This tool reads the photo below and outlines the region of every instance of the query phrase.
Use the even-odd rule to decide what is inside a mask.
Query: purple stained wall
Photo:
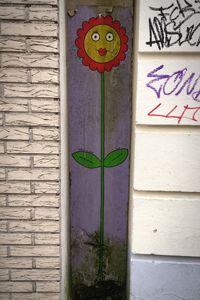
[[[78,8],[77,13],[72,17],[68,18],[68,88],[69,110],[69,140],[70,144],[71,200],[71,262],[73,279],[74,283],[82,283],[91,284],[94,277],[96,265],[96,259],[91,247],[87,244],[93,234],[97,231],[99,226],[100,204],[100,169],[88,169],[81,166],[72,158],[72,153],[79,150],[91,151],[100,157],[100,97],[101,93],[100,88],[100,73],[93,71],[82,65],[81,60],[77,55],[77,50],[75,43],[77,29],[82,26],[82,22],[97,16],[96,8],[83,6]],[[132,41],[132,17],[130,8],[114,8],[112,15],[114,20],[119,20],[123,27],[125,27],[129,38],[129,49],[126,55],[126,60],[121,62],[120,66],[105,74],[105,87],[106,91],[105,108],[105,121],[106,127],[105,150],[106,154],[118,148],[130,148],[131,94],[131,63]],[[108,268],[107,278],[116,280],[125,281],[126,271],[126,251],[127,229],[128,196],[129,174],[129,158],[122,164],[114,168],[109,168],[105,169],[105,234],[111,249],[110,265]]]

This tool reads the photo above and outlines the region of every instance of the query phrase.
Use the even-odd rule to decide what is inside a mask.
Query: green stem
[[[100,280],[104,280],[104,198],[105,194],[104,187],[104,166],[105,146],[105,76],[104,72],[102,73],[101,74],[101,193],[100,214],[100,242],[99,261],[99,265],[98,276]]]

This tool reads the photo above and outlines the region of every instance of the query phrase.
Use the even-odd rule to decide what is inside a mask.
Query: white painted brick
[[[54,207],[58,207],[59,205],[59,196],[55,195],[47,195],[49,196],[43,195],[9,195],[8,198],[8,204],[12,206],[41,206]]]
[[[0,289],[1,293],[8,292],[12,293],[13,292],[32,292],[33,288],[32,290],[32,283],[30,282],[0,282]]]
[[[35,236],[35,245],[59,245],[60,241],[59,238],[59,234],[53,234],[49,233],[51,234],[43,233],[36,233]]]
[[[6,197],[7,199],[6,195],[0,195],[0,207],[6,206],[7,204],[7,202]]]
[[[3,53],[2,56],[2,66],[5,67],[21,67],[42,68],[40,67],[49,68],[58,68],[58,56],[54,54],[50,54],[46,53],[47,54],[27,53]]]
[[[0,195],[0,208],[2,206],[6,206],[6,196],[4,195]]]
[[[30,38],[28,41],[30,46],[31,52],[45,52],[54,53],[58,53],[58,40],[56,39],[49,39],[41,38],[43,39],[34,38]]]
[[[47,256],[54,257],[58,257],[60,254],[59,250],[59,246],[51,246],[47,245],[49,246],[10,246],[10,250],[11,256],[15,256],[20,257],[20,256],[25,257],[38,257],[42,256],[49,257]]]
[[[33,4],[46,4],[51,5],[49,4],[56,5],[58,4],[58,0],[6,0],[6,4],[27,4],[25,5],[30,4],[28,5]],[[0,3],[5,4],[5,0],[0,0]]]
[[[34,128],[33,131],[33,140],[59,140],[59,129],[55,128]]]
[[[17,269],[23,268],[25,270],[11,270],[11,279],[20,282],[5,281],[5,286],[0,282],[0,300],[48,300],[60,300],[60,291],[59,282],[54,282],[60,279],[60,270],[52,270],[60,268],[59,258],[51,258],[60,256],[59,241],[59,234],[37,233],[38,232],[59,232],[59,223],[46,220],[58,220],[58,210],[45,210],[42,206],[53,207],[59,207],[59,197],[51,193],[59,193],[59,182],[33,182],[36,193],[49,193],[49,195],[30,194],[30,184],[27,180],[54,180],[58,181],[58,170],[48,168],[59,168],[58,156],[49,154],[59,154],[59,134],[57,128],[33,128],[34,141],[41,142],[29,142],[29,126],[42,126],[55,127],[59,126],[59,120],[57,115],[39,113],[59,113],[59,101],[51,101],[59,97],[58,80],[58,71],[53,69],[58,68],[58,56],[53,56],[52,53],[58,53],[58,42],[55,38],[58,31],[57,24],[40,22],[34,23],[12,22],[25,17],[24,10],[25,6],[17,5],[16,8],[13,4],[25,4],[31,21],[57,21],[57,8],[49,6],[57,4],[57,0],[5,0],[0,0],[4,7],[0,12],[0,18],[7,19],[13,19],[13,21],[2,22],[1,27],[0,50],[14,52],[15,53],[2,53],[2,67],[0,75],[0,81],[5,83],[3,88],[5,99],[0,99],[0,111],[13,112],[12,114],[5,114],[5,124],[9,126],[27,126],[18,128],[8,127],[0,133],[0,139],[5,139],[5,148],[8,153],[4,156],[0,156],[0,166],[7,167],[8,180],[13,180],[13,182],[6,182],[4,189],[0,184],[0,192],[9,193],[8,199],[4,197],[2,201],[2,208],[8,202],[9,207],[0,212],[0,217],[7,218],[25,219],[26,212],[31,212],[31,208],[27,210],[25,206],[36,207],[35,218],[42,221],[26,221],[18,220],[9,222],[9,232],[2,236],[0,234],[0,240],[10,244],[8,248],[9,257],[0,261],[0,268]],[[26,170],[18,169],[15,167],[30,167],[30,155],[21,155],[24,154],[34,154],[34,167],[39,169]],[[27,68],[46,68],[44,69],[31,69],[29,72],[32,83],[22,84],[27,82]],[[36,269],[32,269],[32,259],[35,255]],[[32,280],[37,281],[36,292],[33,292],[33,285]],[[7,255],[7,247],[2,250],[3,255]],[[22,187],[19,181],[26,179]],[[33,240],[31,238],[32,232],[36,232]],[[30,112],[26,114],[17,114],[17,112]],[[30,231],[30,233],[17,233],[18,230],[23,232]],[[26,52],[19,55],[15,54],[21,51]],[[30,245],[32,241],[38,246]],[[4,148],[2,143],[2,151],[4,154]],[[47,6],[38,6],[45,3]],[[9,38],[2,35],[11,35]],[[28,243],[25,243],[28,235]],[[43,259],[37,258],[43,255]],[[8,8],[9,3],[13,5]],[[17,207],[21,205],[24,209]],[[47,281],[45,286],[43,280]],[[49,53],[44,56],[44,52]],[[41,210],[36,206],[41,206]],[[53,242],[50,241],[53,236]]]
[[[5,169],[0,168],[0,180],[5,181],[6,179],[6,173]]]
[[[59,280],[60,278],[59,270],[45,270],[33,269],[31,270],[12,270],[11,273],[11,279],[14,281],[22,281],[31,280],[36,281],[34,280],[41,281],[52,281]]]
[[[2,293],[0,293],[0,300],[10,300],[10,294]]]
[[[60,283],[58,282],[36,282],[36,291],[39,292],[59,292],[60,290]]]
[[[16,37],[6,37],[0,36],[0,51],[11,52],[22,52],[26,51],[26,48],[25,39]]]
[[[19,153],[23,154],[23,153],[42,154],[58,154],[59,149],[59,145],[57,142],[51,141],[46,141],[42,142],[35,142],[31,143],[25,142],[7,142],[7,152],[10,153]]]
[[[4,143],[2,142],[0,142],[0,153],[4,153]]]
[[[52,98],[48,98],[48,99],[44,97],[45,98],[38,98],[40,99],[32,97],[33,98],[29,99],[29,102],[37,100],[35,101],[39,102],[37,101],[44,102],[42,101],[46,102],[45,101],[51,102],[52,101],[59,102],[59,99]]]
[[[34,184],[35,192],[36,194],[45,193],[50,194],[55,193],[59,193],[60,189],[60,186],[58,182],[35,182]]]
[[[47,155],[49,156],[43,155],[44,156],[39,155],[41,156],[34,156],[33,165],[35,167],[59,167],[59,157],[55,155]]]
[[[12,296],[12,300],[59,300],[60,298],[60,294],[56,293],[25,293],[13,293]],[[1,299],[4,300],[6,299]]]
[[[39,99],[37,100],[32,100],[30,101],[30,105],[32,112],[59,112],[59,102],[57,101],[53,101],[43,100]]]
[[[5,181],[6,179],[6,170],[1,168],[0,169],[0,179],[1,181]]]
[[[57,8],[49,6],[31,6],[29,10],[29,19],[35,21],[57,21],[58,17],[58,13]]]
[[[36,97],[41,98],[45,97],[47,98],[58,97],[58,86],[54,84],[29,84],[4,84],[4,96],[7,97]]]
[[[31,234],[21,234],[13,233],[0,233],[0,244],[3,245],[27,245],[31,244]]]
[[[0,168],[0,180],[5,180],[6,178],[6,173],[5,169]]]
[[[188,133],[180,132],[149,132],[148,130],[145,132],[138,132],[136,135],[136,141],[135,160],[134,164],[135,168],[134,177],[134,186],[136,190],[172,191],[200,192],[200,162],[199,157],[200,137],[199,133],[191,133],[189,130]]]
[[[48,36],[52,37],[56,37],[58,32],[57,25],[55,24],[46,24],[26,23],[10,23],[6,22],[8,23],[2,23],[1,26],[1,34],[3,35],[22,36],[37,36],[35,37],[41,36],[48,37]]]
[[[58,115],[54,114],[50,114],[28,113],[30,114],[22,113],[11,113],[13,114],[8,113],[6,114],[5,115],[5,124],[8,125],[17,125],[36,126],[58,126],[59,124],[59,120]]]
[[[25,8],[22,6],[1,6],[0,9],[0,19],[3,20],[20,20],[24,20],[25,18]]]
[[[4,114],[0,113],[0,125],[3,125],[3,115]]]
[[[5,257],[1,257],[0,260],[0,268],[6,268],[11,269],[9,268],[16,269],[31,269],[32,267],[32,260],[31,258],[27,258]],[[1,292],[1,288],[0,290]]]
[[[7,182],[1,183],[0,181],[0,193],[6,193],[10,194],[15,193],[19,193],[23,194],[30,193],[30,183],[26,182]]]
[[[26,100],[19,100],[13,99],[15,100],[7,99],[0,99],[0,111],[4,111],[19,112],[23,112],[28,111],[28,101]]]
[[[12,232],[58,232],[59,230],[59,222],[55,221],[44,221],[39,220],[35,221],[10,221],[9,224],[9,231]]]
[[[8,270],[0,269],[0,283],[1,281],[5,281],[9,280],[9,274]]]
[[[31,170],[19,169],[8,169],[8,180],[47,180],[51,181],[58,180],[59,176],[59,170],[57,169],[35,169]]]
[[[5,246],[0,246],[0,257],[6,257],[7,255],[7,247]]]
[[[36,263],[36,268],[41,269],[59,269],[60,267],[60,259],[58,258],[37,258],[35,259]]]
[[[0,129],[0,139],[3,140],[29,140],[29,129],[20,127],[22,128],[7,127],[3,127],[1,128]],[[12,124],[10,121],[10,125]],[[13,125],[15,125],[14,123],[13,121]]]
[[[58,83],[58,70],[50,69],[43,70],[41,69],[32,69],[31,72],[31,82],[34,83]],[[1,74],[0,77],[1,79]]]
[[[25,69],[2,68],[0,70],[0,82],[19,82],[26,83],[28,79],[27,72],[27,70]]]
[[[0,232],[7,232],[7,221],[0,221]]]
[[[6,207],[2,207],[0,210],[0,219],[30,219],[31,215],[31,209],[29,208],[18,208]]]
[[[9,167],[9,166],[16,167],[30,167],[30,157],[28,156],[16,155],[0,154],[0,166],[4,166]]]
[[[35,208],[35,219],[53,220],[59,220],[59,209],[57,208]]]

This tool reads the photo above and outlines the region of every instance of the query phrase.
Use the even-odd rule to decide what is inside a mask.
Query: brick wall
[[[0,0],[0,28],[1,32],[0,43],[0,122],[1,126],[0,135],[0,242],[0,300],[55,300],[59,299],[60,264],[59,259],[59,143],[59,105],[58,82],[58,11],[57,0]]]

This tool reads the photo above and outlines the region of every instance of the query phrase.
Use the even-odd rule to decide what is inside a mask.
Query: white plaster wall
[[[149,18],[159,17],[160,10],[151,9],[151,7],[162,9],[167,13],[169,9],[176,9],[173,13],[177,12],[177,2],[181,5],[183,14],[190,20],[190,24],[181,28],[182,32],[192,24],[198,28],[200,20],[200,1],[156,1],[138,0],[135,7],[135,27],[133,87],[133,113],[132,160],[130,190],[130,251],[132,255],[130,261],[131,268],[130,275],[130,300],[175,300],[179,299],[200,300],[200,292],[198,278],[200,274],[199,266],[200,248],[200,228],[199,217],[200,195],[200,169],[199,148],[200,138],[199,134],[200,106],[199,98],[192,97],[193,92],[199,95],[200,85],[200,45],[193,47],[187,43],[177,44],[171,47],[159,50],[156,43],[150,48],[146,43],[149,39]],[[190,19],[188,13],[192,7],[194,14]],[[189,2],[192,6],[185,10]]]

